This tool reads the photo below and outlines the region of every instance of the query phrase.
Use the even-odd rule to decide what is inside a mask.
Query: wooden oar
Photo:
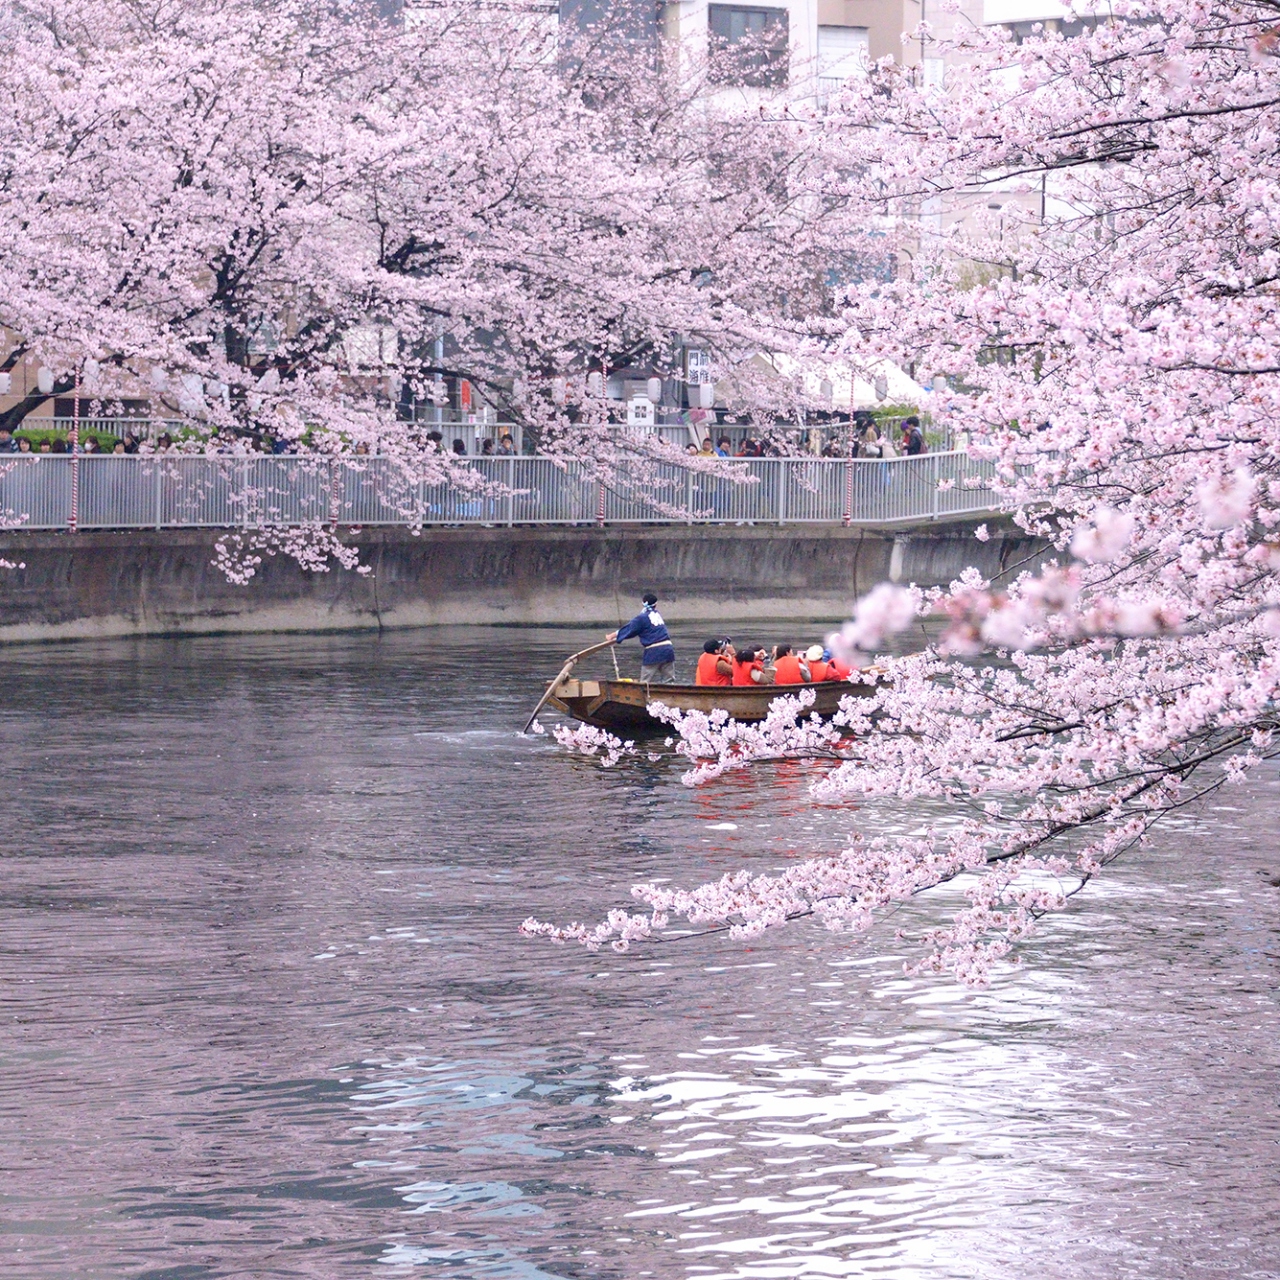
[[[606,640],[572,655],[567,661],[557,676],[550,684],[529,718],[522,732],[527,733],[545,704],[552,696],[559,686],[565,679],[577,661],[603,649],[612,647],[616,642],[611,640]]]

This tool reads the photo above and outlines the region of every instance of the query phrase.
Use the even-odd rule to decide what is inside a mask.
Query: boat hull
[[[759,687],[672,685],[649,684],[626,680],[589,680],[565,679],[548,700],[550,705],[572,718],[617,734],[650,734],[669,731],[669,727],[648,712],[651,701],[684,711],[712,712],[721,709],[736,721],[757,722],[765,718],[774,699],[810,689],[815,693],[814,711],[824,718],[835,714],[842,696],[872,696],[875,685],[832,681],[814,685],[774,685]]]

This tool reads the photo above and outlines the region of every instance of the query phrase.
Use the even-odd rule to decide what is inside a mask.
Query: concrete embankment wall
[[[1032,566],[1040,557],[1040,547],[1011,530],[994,530],[985,544],[972,537],[972,526],[951,526],[894,533],[823,527],[671,527],[428,529],[416,537],[405,529],[365,530],[353,539],[370,574],[337,568],[311,573],[284,556],[267,557],[247,585],[232,585],[213,563],[219,530],[0,535],[0,556],[26,567],[0,571],[0,642],[106,636],[369,629],[456,623],[613,623],[632,614],[639,593],[654,588],[675,618],[698,621],[730,616],[841,618],[855,598],[882,580],[943,584],[971,564],[990,577]]]

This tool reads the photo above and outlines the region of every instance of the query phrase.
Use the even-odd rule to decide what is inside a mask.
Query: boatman
[[[674,648],[663,619],[657,608],[658,598],[652,591],[643,596],[641,613],[605,638],[616,643],[634,637],[642,644],[641,682],[675,684],[675,657]]]

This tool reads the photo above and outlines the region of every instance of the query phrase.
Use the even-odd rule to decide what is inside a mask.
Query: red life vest
[[[775,660],[776,684],[796,684],[807,683],[801,671],[799,658],[792,654],[788,654]]]
[[[717,670],[717,664],[721,661],[722,655],[702,653],[698,660],[694,684],[702,686],[727,686],[732,684],[732,677]]]
[[[811,679],[813,683],[818,683],[830,678],[828,663],[820,659],[818,660],[808,661],[811,674]]]
[[[757,658],[748,663],[734,661],[733,668],[732,685],[737,686],[754,686],[757,682],[752,679],[751,672],[764,670],[763,659]]]
[[[851,669],[848,665],[837,658],[833,658],[829,664],[826,679],[835,680],[844,680],[848,678],[851,673]]]

